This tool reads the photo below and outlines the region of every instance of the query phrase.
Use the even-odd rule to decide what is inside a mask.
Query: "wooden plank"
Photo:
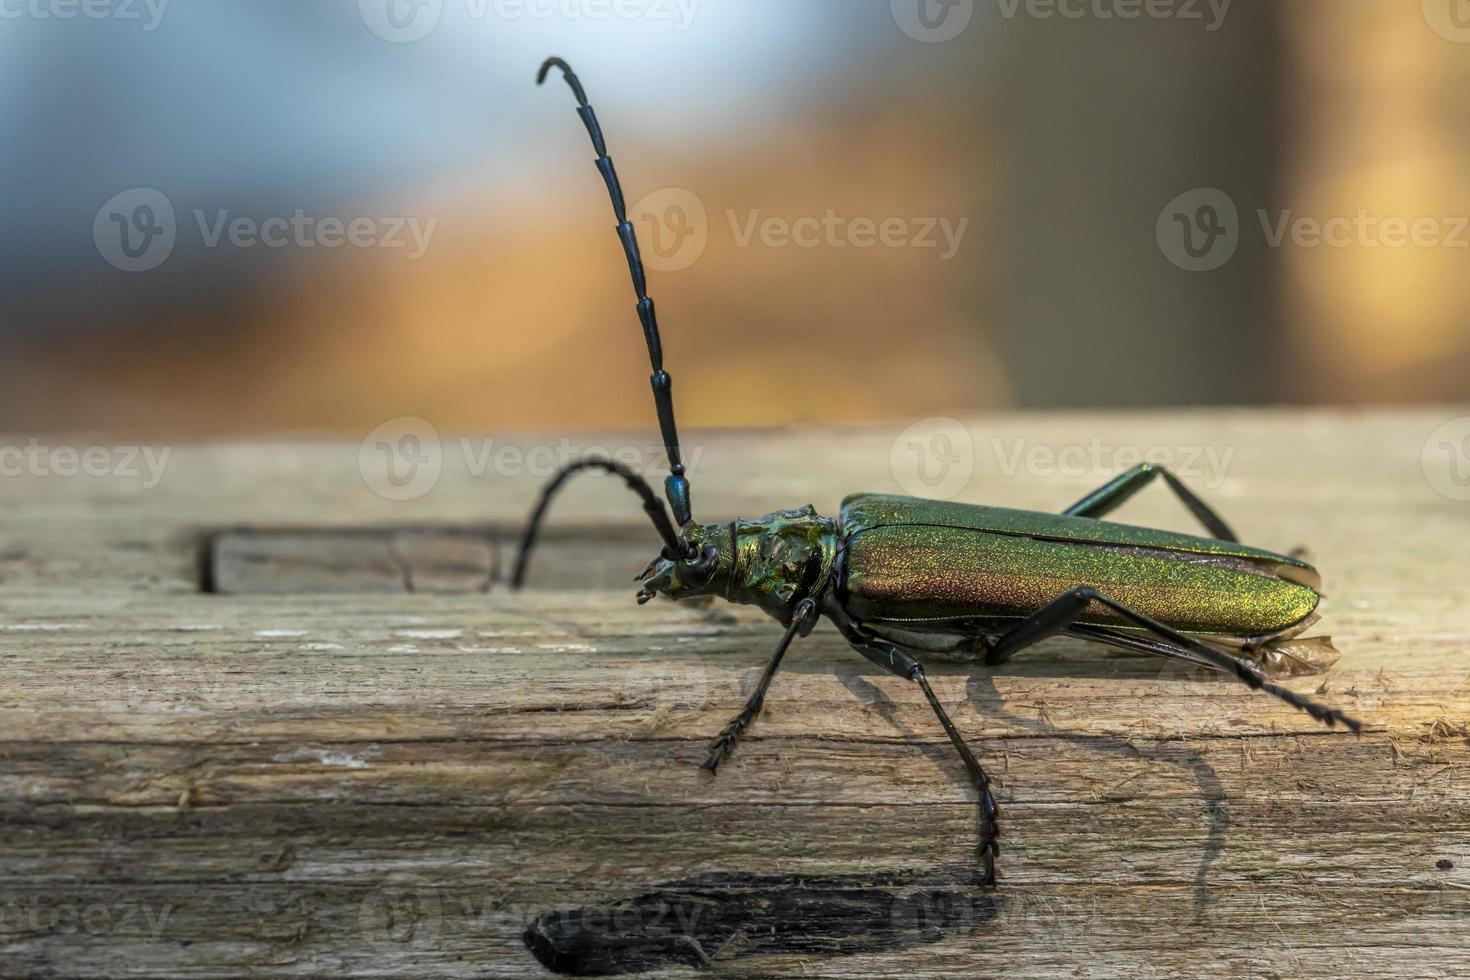
[[[246,528],[206,534],[202,590],[225,595],[357,594],[396,593],[478,594],[509,587],[522,528],[516,524],[474,528],[449,528],[426,526],[346,528]],[[562,589],[593,588],[627,574],[629,567],[638,567],[648,541],[639,528],[555,528],[541,538],[526,587],[536,589],[551,583]]]
[[[524,939],[565,970],[598,966],[688,977],[709,956],[716,975],[849,977],[1028,976],[1467,976],[1470,963],[1470,584],[1458,571],[1470,514],[1424,480],[1419,450],[1447,414],[1226,413],[1176,416],[1022,417],[975,420],[977,474],[966,498],[1056,509],[1107,475],[998,471],[1015,446],[1063,451],[1107,431],[1108,445],[1236,447],[1224,483],[1203,491],[1253,541],[1280,548],[1309,543],[1331,592],[1323,623],[1344,653],[1331,675],[1291,682],[1365,718],[1364,737],[1321,731],[1304,716],[1226,682],[1073,641],[1055,641],[993,673],[962,662],[932,664],[936,690],[996,777],[1003,814],[1002,887],[988,895],[969,884],[976,815],[963,772],[913,685],[879,674],[825,627],[793,649],[764,715],[716,778],[698,768],[706,744],[748,693],[778,630],[750,609],[633,604],[631,575],[658,548],[615,483],[592,481],[569,490],[532,593],[199,594],[200,543],[223,529],[315,528],[337,541],[367,538],[369,555],[405,528],[485,533],[500,546],[536,490],[513,480],[487,495],[481,479],[452,473],[411,508],[364,494],[351,447],[179,447],[169,476],[149,495],[101,482],[0,482],[0,975],[549,976]],[[829,512],[844,489],[897,490],[887,461],[900,427],[806,434],[734,434],[705,438],[696,509],[710,517],[814,501]],[[1187,528],[1177,504],[1149,492],[1119,517]],[[610,532],[588,522],[599,512],[622,515]]]

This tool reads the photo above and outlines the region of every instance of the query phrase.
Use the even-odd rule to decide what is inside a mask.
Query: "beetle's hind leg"
[[[1330,727],[1340,722],[1356,733],[1361,731],[1361,722],[1335,709],[1266,680],[1255,666],[1224,651],[1193,640],[1166,625],[1133,610],[1087,586],[1069,590],[1015,626],[990,645],[987,661],[990,665],[1002,664],[1023,649],[1072,628],[1094,603],[1106,608],[1133,626],[1157,637],[1162,643],[1140,644],[1134,648],[1153,654],[1209,667],[1235,677],[1253,689],[1269,694],[1307,713]]]
[[[1163,467],[1148,463],[1141,463],[1085,496],[1062,513],[1068,516],[1077,516],[1101,519],[1161,475],[1171,489],[1215,539],[1238,543],[1238,537],[1217,513],[1189,489],[1173,474]]]
[[[981,863],[981,883],[983,887],[994,887],[996,880],[996,860],[999,855],[999,841],[998,808],[993,795],[989,778],[938,699],[927,680],[922,665],[893,644],[868,639],[849,626],[839,622],[839,627],[855,649],[869,660],[900,676],[918,683],[946,733],[962,760],[975,786],[984,820],[977,852]]]

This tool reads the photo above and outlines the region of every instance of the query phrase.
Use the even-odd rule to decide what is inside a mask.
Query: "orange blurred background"
[[[175,1],[153,23],[26,16],[0,22],[7,155],[0,165],[8,212],[0,318],[0,410],[13,433],[91,430],[183,437],[284,432],[361,433],[406,414],[451,431],[652,427],[646,359],[607,199],[565,85],[533,85],[541,56],[560,53],[578,69],[604,127],[647,252],[682,422],[695,427],[892,419],[979,408],[1429,402],[1464,398],[1470,363],[1470,101],[1470,3],[1411,0],[1129,4],[1129,0],[426,0],[343,0],[311,5],[273,0]],[[249,230],[300,213],[314,222],[370,220],[365,245],[249,244]],[[119,256],[120,233],[143,235],[138,188],[168,202],[175,239],[163,260]],[[245,222],[239,242],[209,240],[220,220]],[[406,226],[432,230],[418,257]]]

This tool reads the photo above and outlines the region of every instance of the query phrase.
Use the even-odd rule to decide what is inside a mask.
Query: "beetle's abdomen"
[[[860,622],[911,622],[1024,617],[1071,588],[1088,585],[1131,608],[1182,631],[1250,636],[1271,634],[1297,625],[1314,611],[1321,597],[1314,589],[1266,572],[1259,565],[1242,559],[1156,549],[1048,540],[933,525],[892,525],[857,531],[848,538],[844,568],[845,607]],[[1119,625],[1122,621],[1106,610],[1096,606],[1080,622],[1092,625]]]

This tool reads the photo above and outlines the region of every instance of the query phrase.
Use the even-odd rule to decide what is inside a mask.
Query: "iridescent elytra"
[[[664,368],[662,344],[635,233],[602,131],[580,81],[564,61],[553,57],[541,66],[538,83],[557,67],[573,91],[612,204],[637,299],[636,307],[651,361],[655,409],[670,467],[662,500],[642,476],[611,458],[583,458],[564,467],[543,489],[523,536],[513,584],[523,585],[542,522],[557,491],[575,474],[595,469],[618,476],[637,494],[664,547],[639,576],[638,600],[711,598],[758,606],[785,627],[751,698],[713,742],[704,767],[714,773],[759,713],[789,645],[826,618],[864,658],[918,685],[972,778],[984,819],[977,848],[981,884],[994,886],[999,845],[998,812],[989,779],[933,691],[917,656],[966,657],[993,667],[1054,634],[1065,634],[1222,673],[1306,712],[1326,725],[1362,730],[1359,721],[1276,683],[1282,678],[1323,671],[1338,658],[1328,638],[1303,635],[1316,622],[1320,580],[1315,568],[1298,558],[1244,545],[1221,518],[1168,470],[1145,463],[1121,474],[1058,514],[877,494],[850,495],[836,518],[820,516],[811,506],[771,513],[759,519],[696,524],[675,421],[671,377]],[[1209,533],[1197,536],[1110,522],[1102,519],[1156,478],[1164,481]]]

